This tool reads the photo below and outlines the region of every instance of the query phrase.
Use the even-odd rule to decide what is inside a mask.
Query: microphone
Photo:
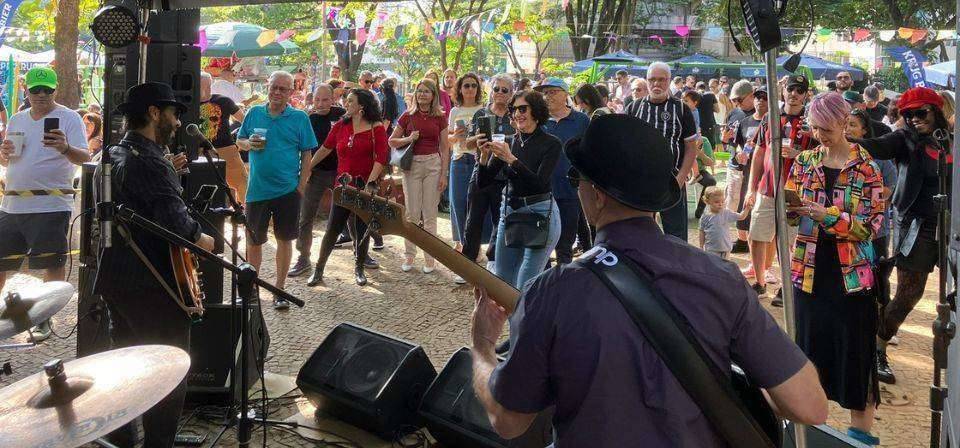
[[[209,151],[215,151],[215,149],[211,142],[202,134],[197,124],[191,123],[187,125],[185,130],[187,134],[198,139],[202,148],[203,148],[204,155],[210,163],[211,157]]]

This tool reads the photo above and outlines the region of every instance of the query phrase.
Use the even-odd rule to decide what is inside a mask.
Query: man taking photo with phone
[[[30,269],[45,269],[44,282],[65,280],[64,268],[67,257],[69,222],[73,208],[74,197],[73,182],[76,166],[90,160],[82,119],[72,110],[57,103],[54,99],[57,82],[57,74],[50,67],[34,67],[26,74],[27,98],[32,106],[10,117],[5,140],[0,145],[0,165],[7,167],[6,179],[0,206],[0,291],[3,287],[9,271],[18,272],[24,259],[28,260]],[[50,337],[50,325],[48,320],[30,331],[35,341],[42,341]]]

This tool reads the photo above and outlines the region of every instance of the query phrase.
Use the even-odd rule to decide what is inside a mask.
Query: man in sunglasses
[[[754,120],[749,121],[746,126],[741,126],[743,120],[752,117],[755,112],[755,103],[754,88],[748,80],[739,80],[732,86],[729,95],[736,108],[728,113],[721,139],[733,155],[728,163],[729,174],[726,190],[726,201],[727,207],[738,213],[742,210],[747,190],[745,185],[749,175],[750,155],[742,146],[750,132],[751,126],[755,129],[759,127],[759,123]],[[747,230],[749,229],[749,219],[737,222],[738,238],[732,249],[731,253],[744,253],[748,252]]]
[[[57,74],[50,67],[34,67],[26,75],[27,96],[32,106],[11,116],[5,140],[0,145],[0,165],[7,167],[5,184],[0,205],[0,289],[2,289],[8,272],[17,272],[23,261],[28,260],[30,269],[45,269],[43,281],[64,281],[68,244],[68,227],[74,203],[73,182],[76,167],[90,160],[82,119],[74,111],[59,104],[53,99],[57,85]],[[50,337],[49,321],[31,331],[35,339],[44,340]],[[45,133],[45,120],[59,120],[57,127]]]
[[[853,85],[852,77],[850,73],[846,71],[840,71],[836,76],[836,82],[837,92],[842,94],[847,91],[852,89]]]

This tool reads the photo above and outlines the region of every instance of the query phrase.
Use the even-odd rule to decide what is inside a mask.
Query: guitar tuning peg
[[[383,196],[389,200],[393,195],[393,189],[394,191],[393,182],[387,182],[385,190]]]
[[[352,176],[347,173],[343,173],[342,175],[338,177],[337,181],[340,186],[345,187],[351,182],[352,178]]]

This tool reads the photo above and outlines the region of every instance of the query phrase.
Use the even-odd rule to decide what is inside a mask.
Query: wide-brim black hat
[[[129,88],[126,93],[126,101],[116,107],[117,111],[123,114],[140,111],[146,111],[149,106],[175,106],[181,114],[187,111],[187,106],[181,102],[175,97],[173,89],[167,84],[155,82],[147,82]]]
[[[565,152],[573,167],[585,178],[618,201],[634,209],[656,212],[666,210],[677,204],[683,197],[674,173],[675,159],[668,142],[658,130],[644,121],[633,116],[621,114],[609,114],[594,118],[581,139],[572,141],[566,145]]]

